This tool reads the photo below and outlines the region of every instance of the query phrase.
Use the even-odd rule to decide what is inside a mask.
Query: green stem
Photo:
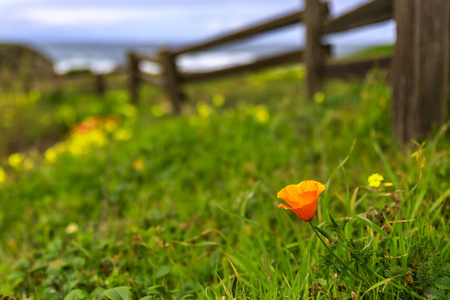
[[[319,239],[333,256],[340,262],[342,266],[346,268],[349,272],[348,274],[353,280],[358,281],[351,275],[353,272],[328,246],[322,238],[315,227],[311,222],[308,222],[312,228]],[[360,280],[365,281],[370,287],[370,283],[365,279],[361,277],[357,274],[355,272],[355,274]]]

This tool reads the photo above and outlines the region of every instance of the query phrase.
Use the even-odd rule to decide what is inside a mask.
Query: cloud
[[[16,5],[23,2],[27,2],[27,5],[20,5],[20,9],[11,10],[7,17],[11,19],[35,23],[38,25],[55,26],[104,25],[109,25],[129,21],[138,21],[142,20],[146,23],[154,21],[159,21],[163,23],[172,21],[176,23],[180,20],[187,21],[195,20],[204,24],[207,22],[206,27],[207,31],[213,31],[221,28],[232,29],[239,27],[251,20],[257,20],[266,17],[272,11],[285,12],[287,9],[275,7],[268,8],[266,3],[266,7],[247,4],[245,5],[239,5],[235,3],[211,3],[202,6],[198,5],[187,9],[186,5],[175,5],[169,2],[167,5],[134,5],[130,4],[112,5],[98,5],[98,0],[96,5],[88,4],[75,4],[77,1],[67,4],[60,3],[44,4],[43,0],[0,0],[0,3],[4,2]]]
[[[154,40],[173,41],[173,40],[190,42],[207,38],[263,21],[301,7],[303,0],[224,0],[220,1],[202,0],[74,0],[67,1],[57,0],[0,0],[0,38],[7,39],[68,41],[73,40],[126,40],[145,41]],[[339,14],[369,0],[329,0],[334,14]],[[289,29],[277,31],[276,35],[286,39],[298,41],[303,39],[297,34],[289,31],[299,26],[293,26]],[[261,35],[262,39],[267,35]]]
[[[36,0],[0,0],[0,7],[4,8],[9,6],[13,6],[25,4],[28,4],[36,2]]]
[[[246,19],[244,18],[231,18],[233,19],[213,18],[215,19],[210,19],[206,21],[205,26],[205,28],[208,33],[215,32],[227,31],[235,29],[241,28],[248,23]]]
[[[117,24],[122,22],[140,19],[152,19],[164,17],[164,13],[160,11],[149,9],[110,7],[90,7],[92,6],[82,7],[77,6],[75,7],[40,7],[32,8],[23,11],[19,14],[15,15],[15,19],[20,19],[37,23],[42,25],[53,26],[57,26],[90,25],[106,25]]]

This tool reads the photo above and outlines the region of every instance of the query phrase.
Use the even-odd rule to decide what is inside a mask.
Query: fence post
[[[324,74],[325,56],[326,51],[320,41],[322,35],[324,19],[328,9],[324,10],[324,7],[327,8],[326,4],[321,2],[318,0],[305,0],[304,19],[304,23],[306,27],[306,42],[304,48],[304,58],[307,71],[307,80],[306,80],[308,95],[312,96],[320,89]]]
[[[394,13],[397,25],[397,39],[394,56],[393,89],[393,135],[400,143],[404,144],[415,138],[426,137],[432,130],[434,126],[441,124],[445,116],[445,103],[448,94],[449,76],[450,29],[448,24],[450,17],[450,2],[446,0],[431,0],[423,1],[395,0]]]
[[[181,89],[180,81],[180,77],[176,66],[175,57],[169,50],[165,48],[161,48],[158,54],[162,67],[163,85],[166,92],[172,104],[173,110],[176,114],[181,114],[181,103],[183,99],[183,95]]]
[[[136,105],[139,101],[139,86],[140,82],[139,75],[139,60],[133,52],[129,52],[128,55],[128,68],[129,92],[130,102]]]
[[[105,78],[103,74],[96,74],[94,75],[95,85],[95,90],[96,92],[99,96],[103,97],[105,93]]]

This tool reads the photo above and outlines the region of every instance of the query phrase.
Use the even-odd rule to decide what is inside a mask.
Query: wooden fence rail
[[[145,82],[152,85],[156,87],[163,88],[163,84],[162,79],[161,77],[154,74],[144,73],[146,72],[141,72],[138,77],[140,81]]]
[[[303,22],[304,15],[302,11],[296,11],[280,17],[279,17],[269,21],[256,24],[239,31],[221,36],[204,42],[199,44],[189,46],[181,49],[174,52],[175,55],[179,55],[184,54],[190,52],[195,52],[207,49],[213,47],[221,45],[225,43],[234,42],[250,37],[260,34]],[[326,12],[328,6],[324,3],[321,3],[321,8],[323,12]]]
[[[320,41],[323,35],[336,33],[371,24],[388,20],[392,17],[392,0],[375,0],[343,15],[333,19],[329,15],[328,3],[315,0],[306,0],[306,9],[293,12],[264,22],[258,23],[238,31],[216,37],[198,44],[190,45],[174,51],[162,49],[156,54],[146,54],[130,53],[128,57],[129,85],[131,102],[136,103],[139,97],[138,91],[140,83],[145,82],[165,90],[172,104],[173,110],[177,113],[181,111],[181,104],[184,100],[182,85],[199,81],[289,64],[305,63],[307,70],[307,87],[310,95],[320,88],[322,80],[326,77],[339,77],[362,76],[372,67],[388,67],[390,62],[389,58],[377,59],[370,59],[366,61],[342,62],[328,62],[331,50],[331,45],[322,45]],[[242,40],[253,36],[304,22],[307,28],[305,48],[260,59],[256,61],[206,72],[197,72],[183,73],[179,71],[176,64],[177,58],[181,55],[208,49],[228,43]],[[148,61],[158,65],[162,71],[160,74],[151,74],[143,72],[138,68],[141,61]]]
[[[327,78],[349,78],[362,77],[373,67],[390,68],[392,57],[384,57],[344,61],[334,61],[330,59],[331,46],[322,44],[321,40],[323,36],[337,33],[389,20],[393,18],[402,18],[402,12],[415,13],[410,9],[405,9],[409,4],[409,0],[374,0],[334,19],[329,15],[328,4],[319,0],[305,0],[305,9],[284,15],[268,21],[253,25],[238,31],[217,37],[198,44],[187,46],[174,51],[162,49],[155,55],[130,53],[128,57],[129,85],[131,102],[137,102],[139,97],[139,86],[142,81],[164,89],[171,101],[174,112],[181,113],[181,103],[185,100],[182,90],[183,84],[272,67],[303,62],[307,70],[306,86],[310,96],[320,89],[323,80]],[[182,73],[178,70],[176,62],[180,55],[204,50],[227,43],[234,42],[288,26],[295,25],[303,22],[306,27],[306,40],[304,48],[291,52],[279,54],[248,63],[221,69],[205,72]],[[445,45],[437,50],[431,48],[425,51],[439,54],[444,63],[443,70],[436,71],[446,86],[438,89],[448,91],[449,74],[449,25],[450,5],[448,0],[420,0],[415,5],[426,11],[425,6],[430,5],[434,7],[434,14],[442,7],[438,29],[430,29],[431,39],[438,44],[442,41]],[[149,61],[159,65],[162,72],[156,75],[142,72],[139,67],[140,61]],[[422,25],[420,26],[408,22],[409,26],[425,32],[421,27],[434,26],[432,21],[427,17],[416,21]],[[407,30],[399,31],[397,26],[397,35],[399,40],[405,40],[407,34],[411,34],[414,30]],[[401,51],[396,51],[396,62],[403,62]],[[406,73],[397,71],[393,82],[405,82],[396,77]],[[413,136],[396,134],[403,142]],[[419,40],[413,44],[408,44],[411,48],[419,46]],[[433,59],[433,68],[439,68],[435,59]],[[423,20],[428,20],[429,24],[425,24]],[[409,51],[406,47],[402,51]],[[426,70],[430,74],[434,71]],[[394,110],[394,116],[398,113]],[[420,35],[425,39],[425,35]]]
[[[327,20],[324,25],[323,35],[332,34],[341,32],[364,26],[386,21],[393,18],[393,11],[392,0],[375,0],[364,5],[356,9],[334,19]]]
[[[289,52],[258,60],[253,62],[230,67],[218,70],[208,72],[188,73],[181,73],[181,79],[183,83],[188,83],[203,80],[209,79],[213,79],[219,77],[237,74],[247,71],[254,71],[275,66],[280,66],[282,65],[299,63],[303,62],[303,50],[297,50]]]

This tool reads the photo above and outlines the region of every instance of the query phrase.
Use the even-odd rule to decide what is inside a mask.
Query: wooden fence
[[[51,69],[49,81],[44,75],[30,76],[39,71],[39,66],[29,65],[30,61],[25,54],[25,63],[20,63],[20,68],[8,64],[8,53],[0,53],[0,70],[18,70],[24,90],[36,85],[42,88],[60,87],[77,89],[81,86],[102,95],[108,87],[118,87],[127,82],[132,103],[136,103],[139,98],[139,88],[141,84],[148,83],[165,90],[171,102],[174,113],[180,113],[182,103],[185,98],[182,88],[184,84],[267,68],[304,62],[307,70],[306,88],[310,96],[319,90],[324,79],[331,78],[354,78],[363,77],[372,67],[389,68],[393,94],[392,131],[394,136],[402,145],[414,138],[425,137],[450,117],[450,107],[447,103],[450,85],[450,0],[374,0],[336,18],[330,17],[328,4],[319,0],[304,0],[306,4],[304,10],[294,12],[224,35],[196,44],[173,50],[161,48],[156,54],[129,53],[126,72],[115,72],[110,74],[82,76],[57,76]],[[248,63],[211,71],[187,73],[178,70],[177,61],[181,55],[205,50],[228,43],[239,41],[275,30],[304,23],[306,30],[306,38],[304,48],[264,58]],[[396,19],[396,32],[397,38],[393,57],[389,56],[362,59],[336,60],[332,58],[332,45],[321,44],[322,37],[389,20]],[[144,73],[139,66],[144,60],[158,65],[161,72],[157,74]],[[10,88],[11,82],[3,82],[6,77],[2,76],[0,80],[0,88]],[[50,65],[44,58],[44,65]]]
[[[310,95],[315,93],[319,89],[324,78],[343,78],[351,76],[361,76],[374,67],[390,67],[391,57],[383,57],[344,61],[333,61],[330,54],[332,46],[321,44],[320,39],[324,36],[392,19],[393,13],[392,0],[375,0],[336,18],[330,18],[328,3],[317,0],[306,0],[305,9],[284,15],[268,21],[253,25],[238,31],[217,37],[198,44],[191,45],[174,51],[167,49],[160,49],[158,53],[150,55],[130,52],[128,56],[129,89],[131,101],[135,103],[139,100],[139,87],[141,83],[147,83],[164,89],[168,95],[175,113],[180,113],[184,95],[182,91],[183,84],[272,67],[297,63],[305,63],[307,70],[307,88]],[[238,41],[274,30],[304,22],[306,29],[306,42],[304,48],[260,59],[249,63],[206,72],[184,73],[179,71],[177,67],[177,60],[180,55],[201,51],[228,43]],[[161,73],[156,75],[147,73],[140,70],[139,65],[141,61],[149,61],[160,66]]]

